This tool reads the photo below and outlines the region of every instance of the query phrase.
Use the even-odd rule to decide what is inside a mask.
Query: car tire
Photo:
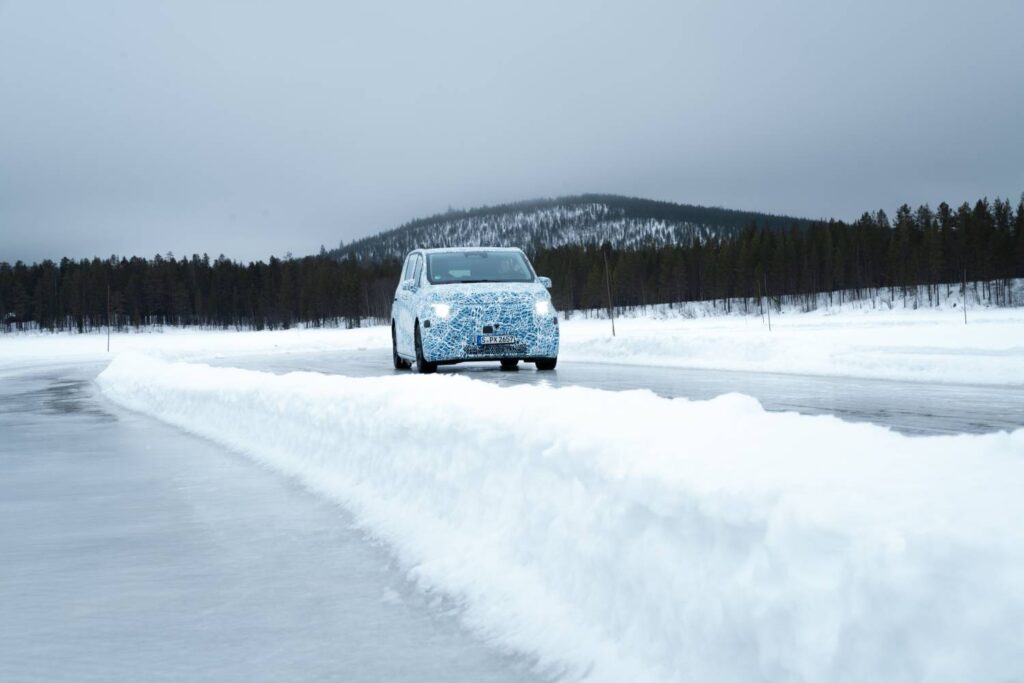
[[[504,370],[509,371],[518,369],[519,359],[501,359],[500,361],[501,369]]]
[[[555,369],[557,362],[557,357],[555,358],[535,360],[535,364],[538,371],[550,371]]]
[[[422,341],[418,319],[415,324],[414,335],[415,339],[416,371],[421,374],[428,374],[436,372],[438,364],[425,361],[423,355]]]
[[[393,357],[393,364],[395,369],[398,370],[408,369],[410,367],[410,363],[404,359],[398,354],[397,347],[396,331],[394,322],[393,321],[391,329]]]

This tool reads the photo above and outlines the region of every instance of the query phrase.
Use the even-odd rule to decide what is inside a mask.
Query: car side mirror
[[[552,282],[550,278],[545,276],[538,276],[538,282],[548,289],[552,288]]]
[[[406,291],[415,291],[415,279],[407,279],[402,281],[400,285],[401,290]]]

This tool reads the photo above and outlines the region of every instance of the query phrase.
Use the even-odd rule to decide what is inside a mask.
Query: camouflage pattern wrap
[[[430,328],[421,325],[424,358],[430,362],[484,358],[516,357],[521,358],[556,358],[559,350],[559,325],[547,291],[542,284],[536,283],[492,283],[439,285],[430,287],[417,312],[419,321],[430,321]],[[517,344],[479,346],[477,336],[485,334],[516,336]],[[447,318],[439,318],[432,306],[435,302],[450,305],[450,312]],[[547,302],[549,313],[538,314],[536,308],[538,300]]]
[[[392,313],[397,353],[409,362],[415,359],[415,328],[419,325],[424,362],[441,364],[473,360],[496,360],[510,358],[535,361],[557,358],[559,347],[559,322],[545,283],[550,284],[546,279],[537,277],[525,255],[518,249],[487,247],[486,251],[514,251],[522,257],[532,277],[527,281],[430,283],[425,268],[416,268],[414,264],[423,262],[432,253],[465,250],[456,249],[415,250],[408,255],[403,273],[408,279],[398,284]],[[508,342],[482,345],[480,336],[514,337]]]

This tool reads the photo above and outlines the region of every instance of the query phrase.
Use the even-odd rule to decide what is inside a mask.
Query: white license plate
[[[477,335],[477,344],[482,346],[487,345],[500,345],[515,344],[517,341],[517,337],[510,335]]]

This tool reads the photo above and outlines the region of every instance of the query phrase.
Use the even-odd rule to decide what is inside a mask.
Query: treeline
[[[1007,295],[1006,281],[1024,276],[1024,197],[1015,209],[1007,200],[980,201],[953,209],[944,203],[937,208],[901,206],[891,220],[883,211],[864,215],[852,224],[835,221],[772,230],[754,221],[742,233],[695,241],[686,245],[624,249],[590,246],[537,247],[531,255],[538,272],[553,279],[552,297],[561,311],[605,307],[609,283],[616,307],[692,301],[749,299],[763,295],[806,299],[810,307],[819,293],[842,292],[855,298],[877,296],[882,288],[891,297],[928,292],[923,306],[938,300],[938,287],[954,287],[964,279],[984,282],[986,299],[998,305],[1022,305]],[[0,263],[0,318],[4,329],[91,330],[109,324],[116,328],[162,325],[250,329],[277,329],[295,326],[353,325],[387,320],[401,263],[395,259],[373,262],[348,257],[338,260],[322,250],[320,256],[243,264],[224,258],[166,256],[49,261],[29,265]]]
[[[353,261],[336,262],[321,256],[241,264],[221,256],[213,261],[206,255],[177,259],[170,254],[149,259],[111,257],[107,259],[45,261],[33,265],[0,263],[0,306],[6,329],[35,329],[88,331],[109,324],[115,328],[171,325],[247,329],[281,329],[301,324],[315,326],[346,324],[354,327],[364,317],[387,317],[399,263],[358,264]]]
[[[884,211],[866,213],[852,225],[837,220],[784,230],[768,230],[753,223],[739,235],[674,247],[620,251],[607,248],[562,248],[538,252],[533,259],[538,272],[550,274],[555,284],[552,295],[557,309],[568,310],[600,308],[607,305],[605,257],[609,267],[613,302],[617,306],[639,306],[660,303],[712,300],[744,300],[762,295],[807,301],[808,307],[815,305],[818,293],[844,292],[852,298],[875,297],[883,287],[889,297],[917,295],[917,285],[924,285],[927,296],[919,305],[937,303],[939,286],[952,287],[964,280],[985,282],[984,298],[996,305],[1020,305],[1024,302],[1008,300],[1006,282],[1012,278],[1024,277],[1024,197],[1015,210],[1008,200],[982,200],[953,209],[944,202],[938,208],[901,206],[891,220]]]

